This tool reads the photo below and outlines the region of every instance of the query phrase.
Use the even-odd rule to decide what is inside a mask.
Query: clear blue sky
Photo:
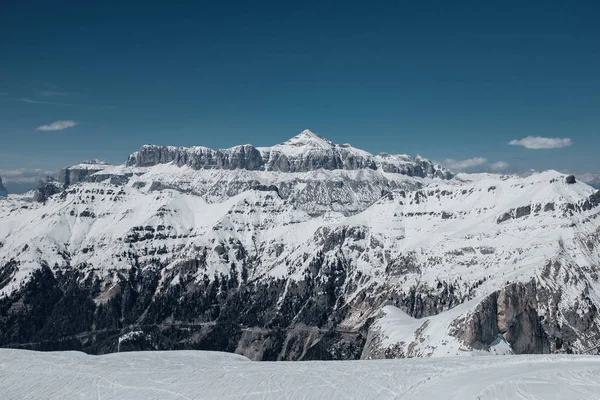
[[[371,152],[417,153],[434,160],[486,158],[483,168],[502,160],[515,170],[556,168],[580,171],[600,171],[600,1],[549,1],[538,2],[434,1],[391,1],[327,4],[309,1],[291,2],[144,2],[18,1],[4,2],[0,14],[0,170],[40,168],[50,170],[94,156],[119,164],[142,144],[202,145],[219,148],[245,143],[265,145],[280,143],[307,127],[334,141],[350,143]],[[529,149],[507,143],[529,136],[570,139],[570,146],[553,149]],[[75,121],[78,125],[61,130],[35,130],[56,121]]]

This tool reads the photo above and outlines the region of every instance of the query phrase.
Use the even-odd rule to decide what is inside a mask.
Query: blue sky
[[[550,2],[414,1],[344,3],[303,2],[170,2],[168,6],[137,2],[16,1],[4,4],[0,17],[0,176],[32,174],[32,170],[49,171],[92,157],[120,163],[142,144],[203,145],[220,148],[246,143],[269,145],[281,142],[308,128],[336,142],[349,142],[372,153],[385,152],[417,154],[467,170],[488,170],[494,165],[507,171],[548,168],[598,172],[600,143],[600,5],[598,1]],[[532,136],[563,141],[527,140],[520,144],[560,148],[534,149],[508,143]]]

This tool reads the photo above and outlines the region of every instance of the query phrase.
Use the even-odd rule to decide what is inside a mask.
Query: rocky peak
[[[335,146],[334,143],[319,135],[307,129],[303,131],[280,145],[281,146],[285,145],[289,146],[302,147],[302,146],[319,148],[325,149],[329,149]]]

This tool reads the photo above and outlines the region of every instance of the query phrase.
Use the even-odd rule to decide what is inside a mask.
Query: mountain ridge
[[[337,144],[308,130],[305,130],[296,136],[280,144],[269,147],[255,147],[249,144],[236,146],[226,149],[214,150],[203,146],[185,147],[145,145],[128,157],[126,166],[146,167],[171,162],[179,166],[187,165],[195,169],[239,169],[290,172],[305,172],[320,169],[332,170],[339,169],[351,170],[368,168],[374,170],[381,169],[386,172],[399,173],[411,176],[427,177],[452,178],[452,172],[421,157],[411,158],[405,155],[391,155],[383,153],[375,156],[363,150],[357,149],[348,144]]]

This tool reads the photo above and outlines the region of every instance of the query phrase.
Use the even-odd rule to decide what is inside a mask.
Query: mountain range
[[[62,169],[58,181],[46,181],[33,192],[0,199],[0,346],[43,350],[76,349],[95,354],[130,350],[203,349],[235,352],[255,360],[356,359],[437,356],[464,354],[595,353],[599,345],[600,192],[573,177],[550,170],[525,177],[491,174],[456,174],[420,156],[372,154],[345,144],[336,144],[307,130],[285,142],[271,147],[238,146],[220,151],[202,147],[143,146],[119,166],[94,160]]]

